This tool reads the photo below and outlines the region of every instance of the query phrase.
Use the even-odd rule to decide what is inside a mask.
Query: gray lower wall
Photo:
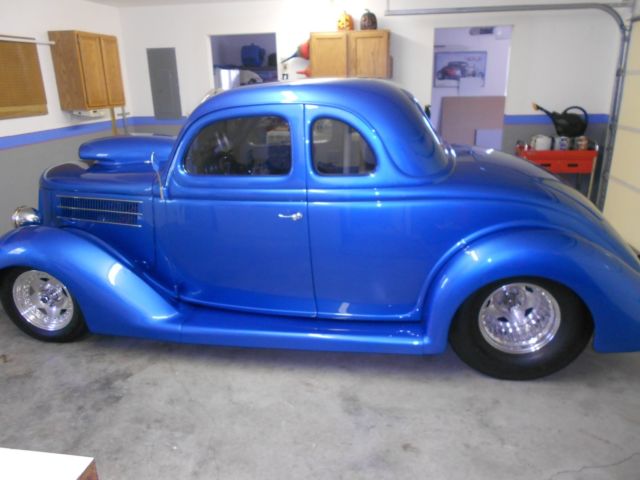
[[[79,136],[29,145],[20,147],[0,150],[0,232],[4,232],[12,228],[10,217],[17,206],[24,205],[37,207],[39,179],[44,170],[53,166],[65,163],[78,162],[78,146],[84,142],[104,135],[99,133],[89,135]]]
[[[137,125],[129,128],[130,133],[151,133],[176,136],[179,132],[182,126],[166,125]]]
[[[43,171],[53,166],[65,163],[79,163],[78,149],[81,144],[92,139],[109,135],[111,131],[105,131],[92,134],[72,137],[13,148],[0,150],[0,233],[4,233],[13,227],[10,218],[16,207],[23,205],[37,207],[39,179]],[[176,135],[181,127],[171,126],[153,125],[155,126],[136,126],[129,129],[130,133],[154,133]]]

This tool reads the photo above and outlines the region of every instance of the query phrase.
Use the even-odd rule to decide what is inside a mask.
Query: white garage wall
[[[430,103],[434,28],[488,25],[514,25],[506,114],[532,114],[531,101],[557,109],[576,104],[582,105],[591,113],[608,113],[619,41],[618,27],[606,14],[596,11],[482,14],[435,16],[384,16],[386,0],[320,0],[315,1],[275,0],[224,3],[122,8],[121,13],[130,89],[131,107],[135,115],[153,115],[146,58],[146,47],[176,47],[183,110],[187,112],[193,109],[205,91],[213,86],[208,36],[214,34],[276,32],[280,57],[288,55],[313,31],[334,31],[338,14],[344,8],[352,14],[357,22],[365,7],[377,14],[379,27],[392,30],[392,54],[394,58],[394,79],[414,93],[422,103]]]
[[[80,30],[118,36],[125,86],[125,93],[129,92],[126,69],[126,55],[122,46],[120,14],[117,8],[80,0],[0,0],[0,34],[9,35],[34,37],[38,40],[47,41],[49,30]],[[75,125],[86,122],[73,117],[60,109],[58,94],[50,47],[43,45],[38,45],[38,52],[47,100],[48,115],[0,120],[0,137]]]
[[[46,40],[47,30],[76,29],[114,34],[119,38],[128,110],[135,116],[149,116],[153,114],[146,55],[146,47],[176,47],[183,112],[191,111],[204,93],[212,86],[212,66],[208,36],[214,34],[276,32],[280,57],[288,55],[313,31],[334,30],[337,17],[342,9],[349,11],[357,21],[366,7],[377,14],[379,26],[392,30],[392,54],[394,58],[394,80],[412,91],[422,103],[430,103],[433,54],[434,29],[442,27],[463,27],[483,25],[514,25],[506,114],[512,115],[531,114],[531,100],[557,110],[572,104],[583,105],[590,113],[608,113],[619,41],[618,29],[606,14],[597,11],[567,12],[481,14],[435,16],[385,17],[386,0],[275,0],[220,2],[209,4],[115,8],[81,0],[21,0],[0,0],[0,34],[29,35]],[[84,123],[60,111],[49,46],[38,47],[50,114],[45,116],[0,120],[0,137]],[[419,0],[421,6],[442,6],[443,2]],[[291,69],[302,68],[301,62],[296,62]],[[392,9],[399,0],[391,0]]]

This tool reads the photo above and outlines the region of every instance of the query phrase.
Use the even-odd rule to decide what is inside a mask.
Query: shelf
[[[542,167],[555,174],[591,174],[597,157],[598,151],[594,150],[525,150],[519,147],[516,151],[516,155]]]
[[[214,68],[229,70],[249,70],[257,72],[266,71],[277,71],[277,66],[259,66],[253,67],[240,65],[226,64],[214,64]]]

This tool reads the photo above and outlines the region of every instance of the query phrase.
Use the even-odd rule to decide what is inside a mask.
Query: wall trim
[[[551,125],[552,123],[550,119],[547,115],[538,114],[514,115],[505,114],[504,119],[504,125],[519,125],[530,124],[536,125],[547,124]],[[589,114],[589,124],[604,124],[609,123],[609,114]]]
[[[111,121],[101,121],[99,122],[87,123],[52,129],[8,136],[0,137],[0,150],[5,149],[15,148],[28,145],[78,136],[101,132],[110,132],[111,126]],[[187,118],[164,120],[146,116],[139,116],[127,118],[127,126],[152,125],[169,125],[182,126]],[[123,128],[122,119],[118,119],[117,124],[118,128]]]

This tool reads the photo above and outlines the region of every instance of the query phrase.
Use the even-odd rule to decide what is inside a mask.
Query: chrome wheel
[[[12,293],[13,301],[18,312],[29,324],[46,331],[53,332],[61,330],[68,326],[74,317],[74,303],[68,290],[58,279],[44,272],[35,270],[27,270],[18,275],[13,284]]]
[[[543,288],[534,284],[526,283],[511,283],[499,287],[490,294],[483,302],[478,315],[479,329],[484,339],[493,347],[503,352],[511,354],[524,354],[538,351],[553,340],[561,324],[561,313],[558,303],[552,294]]]

